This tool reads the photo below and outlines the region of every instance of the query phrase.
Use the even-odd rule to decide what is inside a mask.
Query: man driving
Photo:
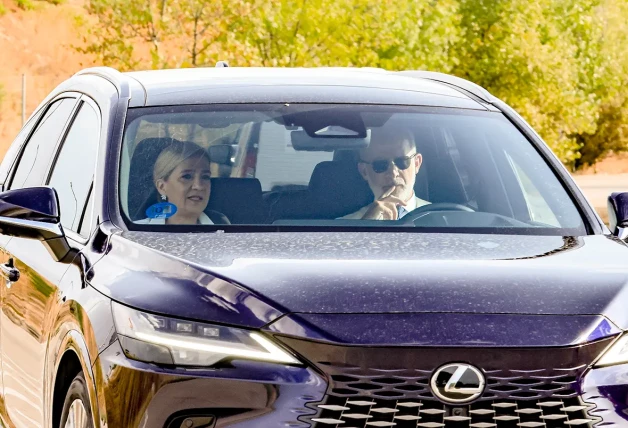
[[[388,127],[381,127],[372,129],[370,143],[368,147],[360,151],[360,159],[358,165],[359,172],[369,185],[375,197],[374,202],[349,215],[341,218],[348,219],[397,220],[417,208],[431,203],[415,196],[414,189],[415,180],[422,163],[422,155],[418,153],[413,135],[407,130]]]

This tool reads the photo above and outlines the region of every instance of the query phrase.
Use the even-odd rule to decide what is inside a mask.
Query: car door
[[[54,261],[44,246],[37,240],[13,237],[5,250],[13,260],[13,266],[19,273],[19,279],[5,286],[0,329],[2,335],[1,350],[3,366],[4,400],[7,413],[7,422],[18,427],[45,427],[45,410],[43,406],[44,384],[47,342],[54,315],[61,304],[60,297],[63,293],[59,286],[66,271],[77,267]],[[101,123],[99,112],[95,104],[83,97],[74,111],[70,125],[57,151],[51,152],[44,172],[43,182],[56,190],[59,200],[61,224],[70,244],[80,250],[86,239],[78,233],[85,212],[94,174]],[[20,177],[21,162],[15,176]]]
[[[34,131],[21,132],[7,153],[0,168],[3,190],[22,187],[26,185],[33,186],[44,184],[45,174],[51,157],[74,109],[78,98],[72,94],[63,94],[53,100],[41,109],[41,113],[33,116],[36,122]],[[0,282],[0,294],[2,298],[2,311],[0,311],[0,364],[3,382],[5,378],[4,371],[9,363],[1,362],[1,351],[2,343],[7,339],[2,335],[1,327],[8,314],[13,317],[15,313],[20,313],[20,307],[15,308],[5,307],[6,292],[13,284],[5,273],[15,263],[8,249],[8,245],[12,238],[0,234],[0,274],[2,278]],[[0,421],[8,426],[9,411],[3,398],[0,402]],[[5,391],[2,387],[2,394],[4,399]],[[22,143],[27,140],[26,145]]]
[[[0,166],[0,188],[4,189],[11,170],[17,160],[17,158],[25,142],[29,137],[40,119],[44,109],[39,109],[29,120],[22,129],[5,155]],[[8,266],[10,257],[6,249],[11,237],[0,234],[0,265]],[[0,278],[0,296],[2,296],[1,289],[4,285],[5,278]],[[0,359],[0,394],[2,390],[1,359]],[[7,414],[1,402],[0,405],[0,415]]]

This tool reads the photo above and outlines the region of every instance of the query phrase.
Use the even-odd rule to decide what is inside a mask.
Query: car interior
[[[233,224],[266,224],[288,219],[334,219],[349,214],[372,202],[373,193],[358,172],[358,155],[356,151],[338,150],[333,153],[333,160],[318,163],[313,170],[307,187],[299,186],[281,186],[277,190],[263,191],[259,180],[255,178],[231,177],[212,177],[212,191],[207,209],[224,213]],[[420,198],[434,202],[454,202],[464,204],[473,204],[469,192],[463,186],[461,180],[446,173],[455,169],[454,159],[450,153],[437,153],[435,144],[424,144],[428,140],[423,132],[421,151],[424,161],[415,182],[415,194]],[[171,142],[172,138],[147,138],[138,143],[131,159],[128,189],[128,204],[131,220],[144,219],[146,209],[159,199],[152,180],[152,170],[158,155]],[[439,190],[431,192],[430,188]]]

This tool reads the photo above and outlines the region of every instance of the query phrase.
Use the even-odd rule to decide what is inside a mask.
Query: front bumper
[[[475,348],[352,347],[277,336],[284,344],[297,352],[310,367],[293,367],[277,364],[237,361],[212,370],[190,370],[168,369],[127,359],[116,341],[100,355],[94,366],[98,392],[100,427],[181,428],[191,421],[191,426],[253,428],[360,427],[436,428],[593,427],[628,427],[628,366],[617,366],[592,370],[588,368],[593,359],[607,346],[610,339],[573,347],[521,349]],[[469,363],[481,368],[487,376],[487,389],[479,399],[468,405],[447,406],[433,396],[428,385],[429,376],[436,367],[452,361]]]

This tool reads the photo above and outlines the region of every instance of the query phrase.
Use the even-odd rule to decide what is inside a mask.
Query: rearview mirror
[[[622,239],[628,239],[628,192],[615,192],[610,195],[608,199],[608,203],[609,225],[612,233]]]
[[[61,261],[70,253],[70,248],[60,223],[59,206],[58,198],[54,189],[47,187],[35,187],[7,191],[0,194],[0,233],[9,236],[41,240],[56,261]]]
[[[209,155],[211,162],[216,163],[220,165],[224,165],[231,166],[235,164],[237,152],[237,146],[229,144],[217,144],[209,147],[208,149]]]
[[[367,128],[365,137],[349,135],[328,134],[322,133],[315,137],[310,136],[304,131],[291,131],[291,141],[294,149],[298,151],[332,151],[342,149],[362,149],[367,148],[370,142],[371,130]]]

